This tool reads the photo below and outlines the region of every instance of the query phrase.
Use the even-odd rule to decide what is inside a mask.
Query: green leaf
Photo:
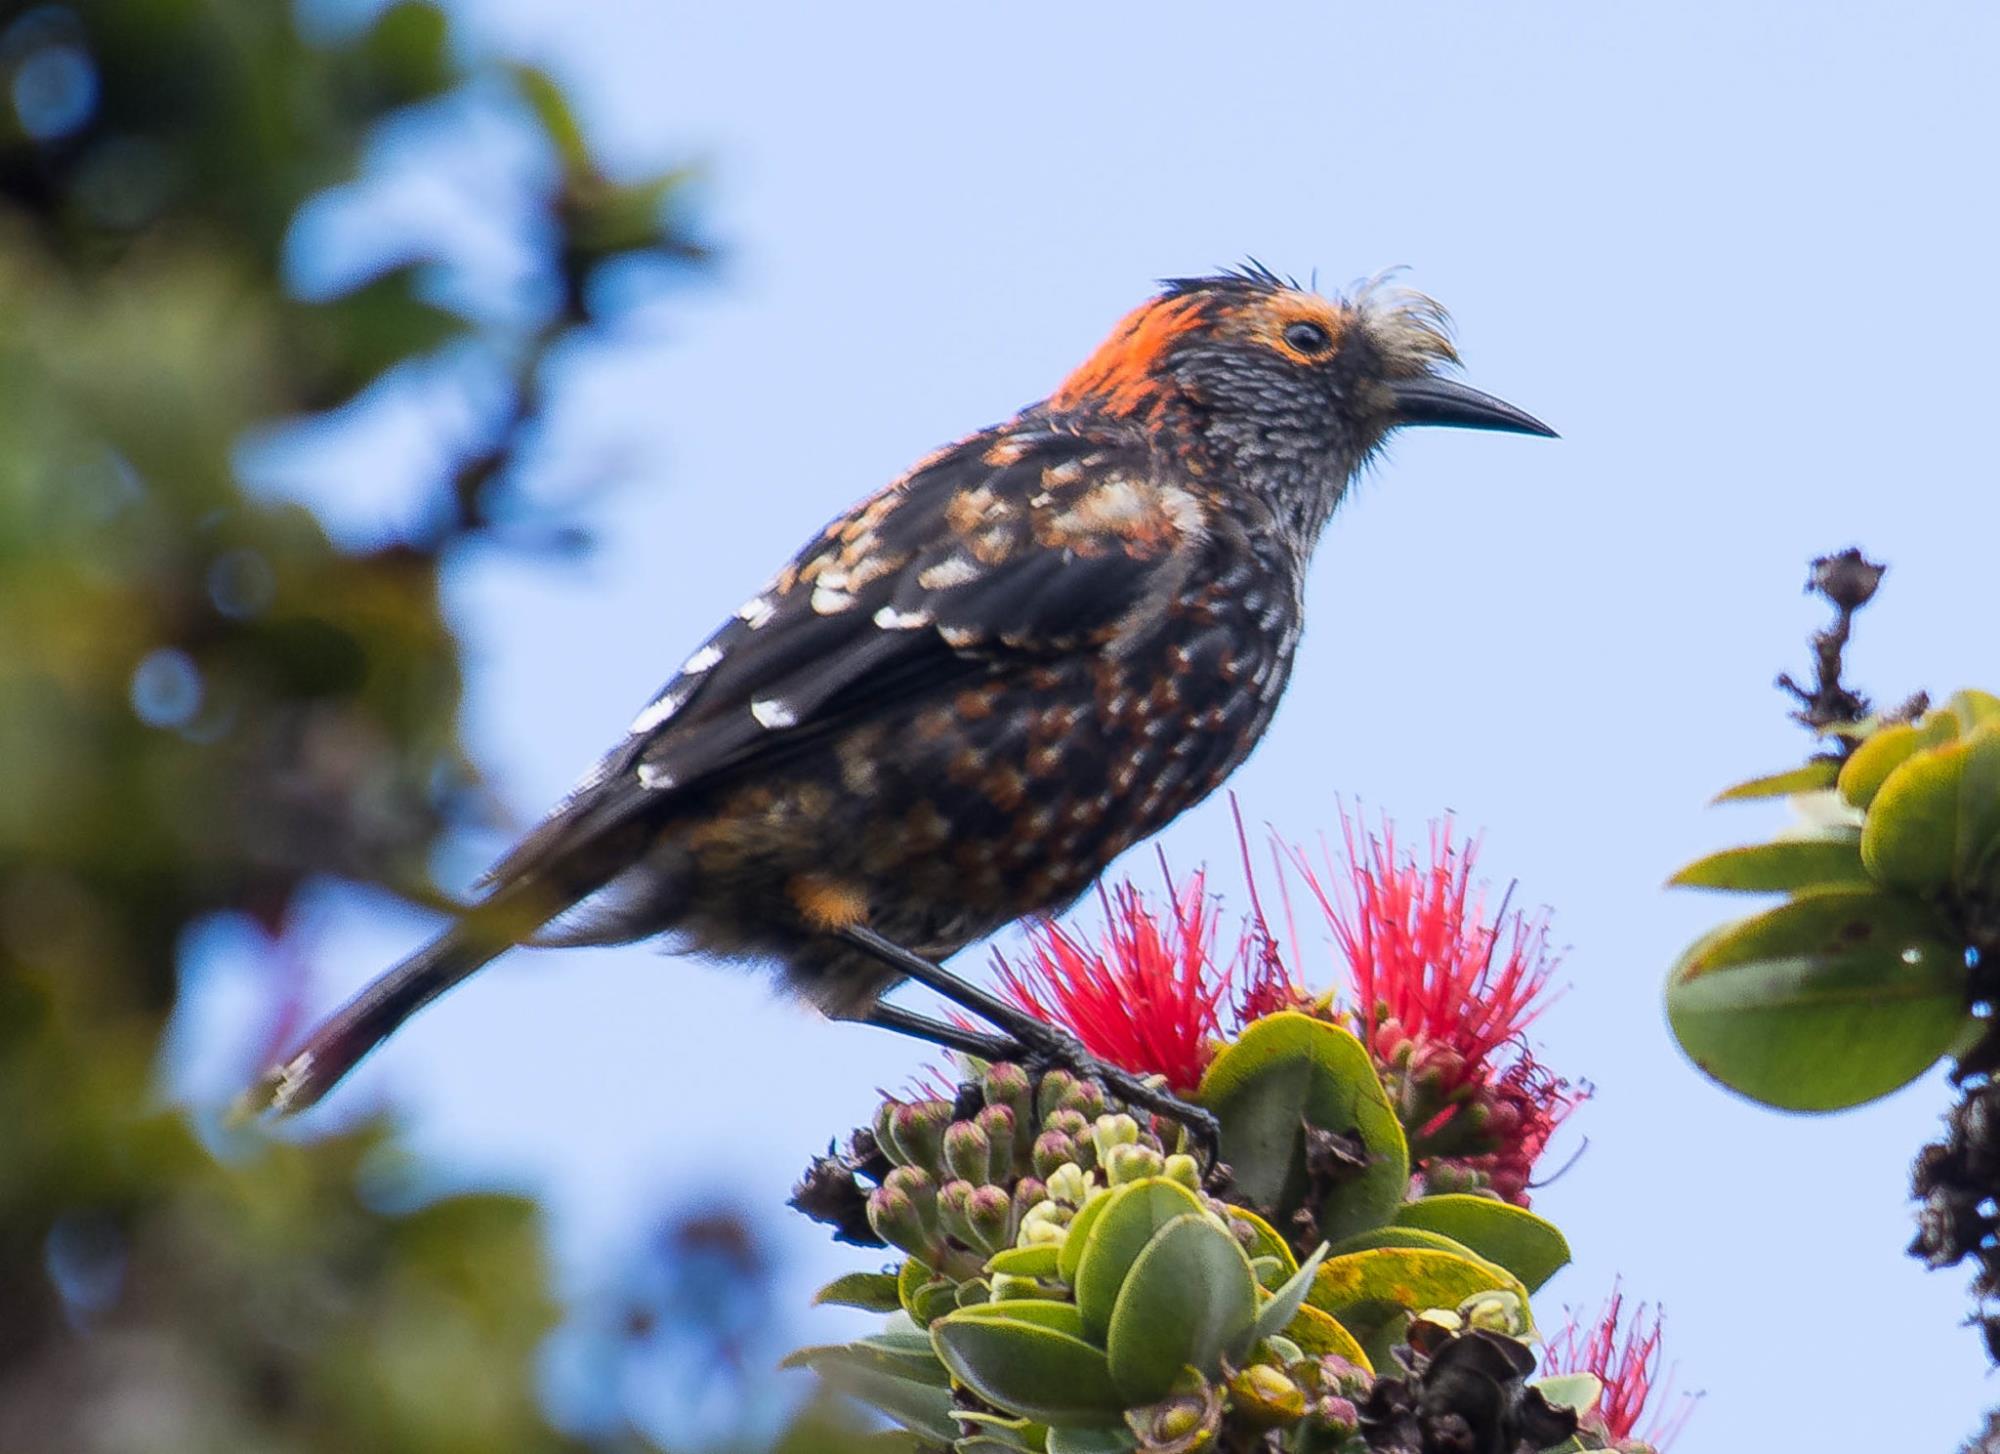
[[[1203,1210],[1179,1217],[1158,1231],[1132,1265],[1111,1318],[1106,1347],[1113,1382],[1130,1405],[1153,1403],[1167,1394],[1184,1367],[1193,1367],[1206,1376],[1215,1375],[1225,1354],[1238,1358],[1247,1349],[1255,1319],[1258,1290],[1247,1260],[1231,1235]]]
[[[1914,754],[1888,774],[1870,806],[1861,841],[1861,854],[1870,873],[1885,886],[1919,894],[1941,892],[1962,882],[1975,864],[1982,863],[1993,839],[2000,834],[2000,782],[1992,781],[1996,753],[2000,753],[2000,723],[1993,723],[1966,737]]]
[[[1573,1410],[1580,1415],[1585,1414],[1595,1407],[1603,1391],[1603,1384],[1599,1378],[1587,1372],[1576,1372],[1548,1376],[1527,1385],[1539,1391],[1547,1402],[1554,1406]]]
[[[602,183],[581,190],[570,221],[573,245],[596,258],[655,248],[667,238],[666,206],[673,194],[683,188],[692,174],[680,169],[633,184]]]
[[[1075,1304],[1053,1299],[1006,1299],[972,1304],[956,1311],[952,1316],[979,1319],[995,1319],[1033,1324],[1080,1338],[1086,1337],[1080,1313]]]
[[[1319,1268],[1307,1303],[1346,1322],[1346,1312],[1366,1304],[1382,1304],[1409,1312],[1454,1307],[1477,1293],[1498,1290],[1514,1293],[1527,1308],[1527,1291],[1513,1274],[1481,1259],[1436,1249],[1388,1247],[1335,1255]]]
[[[1071,1221],[1064,1239],[1058,1248],[1058,1277],[1073,1286],[1077,1278],[1079,1265],[1092,1228],[1110,1199],[1109,1192],[1092,1197],[1077,1212]]]
[[[1855,836],[1783,838],[1761,844],[1725,850],[1691,862],[1667,881],[1672,886],[1700,887],[1745,892],[1792,892],[1829,886],[1867,886],[1870,882]]]
[[[966,1308],[937,1321],[930,1331],[938,1356],[955,1377],[979,1397],[996,1407],[1055,1426],[1101,1427],[1124,1406],[1112,1382],[1105,1353],[1081,1338],[1039,1323],[985,1314]]]
[[[1282,1332],[1289,1325],[1310,1289],[1317,1269],[1329,1253],[1329,1245],[1322,1242],[1305,1264],[1271,1294],[1258,1312],[1250,1340],[1252,1344]]]
[[[902,1265],[897,1274],[898,1298],[903,1309],[919,1328],[927,1326],[931,1320],[955,1306],[955,1284],[937,1274],[918,1258],[910,1257]]]
[[[1059,1274],[1059,1250],[1054,1244],[1038,1244],[1033,1246],[1008,1248],[994,1254],[985,1265],[989,1273],[1036,1279],[1056,1279]]]
[[[1132,1182],[1099,1199],[1104,1205],[1085,1230],[1086,1241],[1071,1281],[1086,1333],[1093,1341],[1104,1341],[1128,1271],[1155,1234],[1175,1219],[1192,1211],[1207,1215],[1198,1195],[1180,1184],[1161,1176]],[[1067,1241],[1079,1238],[1074,1224]]]
[[[1734,785],[1720,793],[1713,801],[1717,803],[1796,794],[1832,787],[1836,780],[1840,765],[1832,758],[1815,758],[1800,768],[1748,780]]]
[[[1408,1190],[1409,1162],[1405,1135],[1364,1046],[1344,1028],[1289,1010],[1260,1019],[1220,1052],[1204,1076],[1197,1100],[1217,1114],[1222,1124],[1222,1157],[1235,1169],[1235,1195],[1264,1207],[1297,1207],[1306,1190],[1302,1121],[1338,1134],[1357,1133],[1370,1160],[1369,1167],[1341,1183],[1318,1211],[1321,1233],[1332,1239],[1386,1221]]]
[[[1486,1260],[1502,1267],[1518,1278],[1530,1293],[1534,1292],[1571,1259],[1570,1248],[1558,1227],[1522,1208],[1491,1198],[1465,1194],[1447,1194],[1426,1197],[1399,1207],[1395,1220],[1398,1226],[1426,1229],[1449,1236]]]
[[[1978,900],[1988,900],[2000,892],[2000,719],[1979,727],[1967,739],[1961,776],[1961,799],[1954,869],[1955,886],[1961,895]]]
[[[1869,807],[1886,777],[1925,744],[1924,737],[1913,724],[1899,723],[1881,728],[1859,744],[1839,771],[1838,784],[1840,795],[1849,805],[1864,809]]]
[[[1046,1442],[1047,1454],[1123,1454],[1137,1447],[1137,1440],[1127,1427],[1120,1425],[1094,1428],[1073,1428],[1051,1429]]]
[[[1691,945],[1670,973],[1667,994],[1668,1019],[1683,1050],[1705,1073],[1744,1095],[1784,1110],[1823,1111],[1853,1106],[1886,1094],[1921,1074],[1952,1046],[1964,1027],[1966,969],[1963,949],[1940,939],[1938,925],[1922,905],[1873,893],[1829,893],[1803,898],[1717,930]]]
[[[1375,1365],[1363,1346],[1339,1320],[1307,1303],[1299,1308],[1283,1334],[1306,1354],[1315,1357],[1332,1354],[1345,1358],[1372,1375]]]
[[[544,133],[553,146],[566,171],[576,174],[592,174],[594,168],[582,130],[560,85],[544,71],[528,65],[515,65],[510,68],[516,83]]]
[[[2000,696],[1975,689],[1965,689],[1953,694],[1945,707],[1956,716],[1968,734],[1991,722],[2000,720]]]
[[[895,1311],[901,1305],[898,1290],[898,1278],[891,1274],[856,1272],[840,1277],[821,1288],[813,1297],[813,1305],[840,1305],[881,1312]]]

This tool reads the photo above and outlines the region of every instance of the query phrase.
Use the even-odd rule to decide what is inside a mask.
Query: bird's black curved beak
[[[1399,424],[1447,426],[1557,437],[1557,432],[1517,407],[1454,379],[1430,375],[1390,382],[1389,386],[1397,411]]]

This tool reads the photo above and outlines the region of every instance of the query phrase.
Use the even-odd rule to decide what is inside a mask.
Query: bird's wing
[[[1017,425],[980,435],[944,451],[826,528],[698,650],[635,720],[630,732],[547,818],[488,872],[487,882],[500,885],[537,872],[571,846],[727,775],[774,763],[833,729],[915,693],[940,694],[1006,665],[1107,643],[1189,566],[1205,531],[1206,515],[1195,496],[1155,479],[1144,445]]]

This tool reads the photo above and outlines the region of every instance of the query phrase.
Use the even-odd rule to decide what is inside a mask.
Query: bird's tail
[[[265,1071],[239,1104],[239,1112],[252,1115],[268,1112],[283,1114],[304,1110],[319,1101],[367,1055],[415,1013],[534,932],[536,928],[589,891],[584,883],[552,898],[544,886],[517,883],[476,906],[433,941],[377,977],[313,1031],[294,1052]]]

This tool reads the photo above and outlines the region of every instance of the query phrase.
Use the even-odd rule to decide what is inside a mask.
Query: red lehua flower
[[[1302,857],[1294,855],[1350,965],[1366,1040],[1374,1045],[1391,1020],[1402,1037],[1451,1047],[1471,1069],[1517,1038],[1539,1011],[1537,1003],[1555,966],[1548,954],[1546,921],[1502,912],[1495,923],[1486,921],[1483,896],[1471,887],[1478,843],[1453,847],[1450,818],[1432,829],[1430,863],[1424,866],[1412,855],[1398,859],[1393,828],[1385,824],[1381,837],[1369,839],[1366,856],[1357,847],[1353,821],[1342,814],[1354,907],[1329,896]],[[1502,954],[1502,930],[1510,940]]]
[[[1622,1291],[1615,1287],[1595,1323],[1585,1332],[1573,1318],[1545,1350],[1544,1367],[1546,1373],[1589,1372],[1601,1381],[1604,1390],[1590,1418],[1601,1423],[1610,1442],[1621,1447],[1634,1440],[1653,1449],[1663,1449],[1678,1435],[1693,1411],[1693,1398],[1683,1397],[1670,1413],[1656,1407],[1654,1418],[1643,1433],[1637,1432],[1649,1400],[1662,1405],[1672,1398],[1672,1375],[1660,1382],[1662,1356],[1662,1314],[1641,1304],[1626,1322]]]
[[[1220,1006],[1243,953],[1220,965],[1214,956],[1215,914],[1204,894],[1206,876],[1198,871],[1172,899],[1171,920],[1164,924],[1129,882],[1102,897],[1108,923],[1101,948],[1092,948],[1061,927],[1044,920],[1029,926],[1029,962],[1017,967],[1001,959],[997,970],[1004,995],[1036,1017],[1068,1027],[1095,1056],[1136,1073],[1162,1075],[1176,1092],[1194,1090],[1214,1053]]]
[[[1432,829],[1429,862],[1397,853],[1393,830],[1388,826],[1361,851],[1352,820],[1343,814],[1348,894],[1328,891],[1299,852],[1292,855],[1349,964],[1356,994],[1355,1025],[1388,1079],[1403,1085],[1415,1151],[1431,1143],[1423,1168],[1434,1175],[1455,1168],[1508,1200],[1525,1206],[1531,1170],[1559,1123],[1582,1097],[1536,1062],[1520,1037],[1537,1013],[1555,964],[1548,951],[1546,920],[1504,911],[1490,921],[1472,879],[1478,844],[1453,845],[1450,819]]]

